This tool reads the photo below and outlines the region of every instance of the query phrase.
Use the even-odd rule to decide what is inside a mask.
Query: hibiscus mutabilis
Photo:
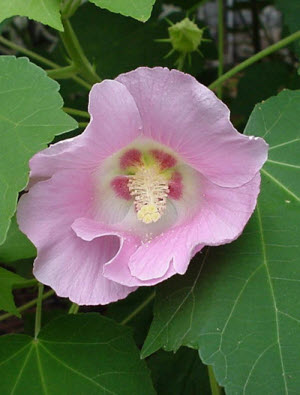
[[[184,274],[193,255],[207,245],[218,245],[230,242],[240,235],[255,207],[260,185],[260,170],[267,157],[267,145],[263,139],[240,135],[229,121],[229,110],[211,91],[187,74],[164,68],[140,68],[120,76],[115,80],[106,80],[92,87],[89,102],[90,122],[82,135],[55,144],[35,155],[30,162],[31,174],[29,191],[21,197],[18,209],[18,221],[21,229],[37,247],[38,253],[34,266],[34,274],[39,281],[52,287],[59,296],[66,297],[81,305],[106,304],[125,297],[139,286],[154,285],[178,273]]]

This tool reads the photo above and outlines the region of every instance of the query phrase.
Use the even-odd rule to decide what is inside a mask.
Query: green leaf
[[[160,350],[148,359],[147,363],[152,372],[153,382],[158,395],[172,394],[173,395],[210,394],[210,388],[207,367],[201,363],[197,351],[182,346],[175,354],[173,353],[165,352]]]
[[[299,19],[300,11],[300,3],[299,1],[291,0],[275,0],[275,4],[280,11],[281,11],[283,15],[284,23],[288,26],[290,33],[292,33],[297,32],[300,28],[300,17]],[[294,43],[297,55],[300,59],[300,42],[298,39],[298,41]]]
[[[20,283],[24,283],[25,279],[5,269],[0,267],[0,309],[8,312],[20,317],[20,313],[18,312],[14,302],[12,291],[13,286]]]
[[[1,390],[3,394],[74,394],[118,394],[122,395],[143,394],[155,394],[145,362],[141,361],[139,357],[139,352],[133,340],[129,329],[118,324],[96,313],[60,316],[42,329],[37,340],[25,335],[17,335],[1,336],[0,341],[0,362]]]
[[[75,31],[85,44],[85,50],[87,57],[95,63],[98,74],[110,78],[114,78],[120,74],[134,69],[140,66],[146,66],[151,67],[158,66],[173,67],[177,56],[176,54],[166,59],[164,58],[171,49],[170,44],[156,42],[155,40],[168,37],[168,23],[164,20],[157,18],[160,11],[159,6],[155,7],[154,14],[147,23],[142,24],[132,19],[127,19],[119,15],[111,13],[107,11],[98,9],[90,4],[85,4],[80,9],[80,13],[75,14],[71,21]],[[204,61],[199,54],[195,53],[192,60],[192,66],[186,70],[191,74],[197,75],[202,70]],[[215,46],[213,42],[208,43],[204,43],[201,49],[205,58],[210,58],[215,57]],[[175,13],[168,17],[173,21],[183,18],[185,14]],[[209,37],[209,32],[207,28],[204,33],[206,39]]]
[[[167,37],[167,30],[168,24],[164,21],[159,21],[155,18],[151,18],[146,24],[142,24],[132,19],[125,18],[119,15],[111,13],[107,11],[98,9],[90,4],[86,4],[81,7],[80,12],[75,14],[71,20],[73,26],[75,31],[85,44],[85,51],[87,56],[96,64],[98,73],[108,78],[114,78],[121,73],[134,69],[142,65],[149,66],[165,65],[163,58],[170,49],[169,46],[156,42],[154,40],[163,37]],[[167,65],[171,66],[172,62],[167,58]]]
[[[270,145],[269,158],[262,172],[262,184],[257,208],[242,236],[230,245],[207,249],[204,254],[198,255],[185,276],[177,276],[159,287],[155,303],[154,320],[142,351],[143,358],[162,347],[167,350],[176,350],[182,345],[198,349],[204,363],[213,365],[218,382],[226,388],[226,394],[285,394],[299,391],[300,381],[298,369],[300,362],[300,289],[299,234],[300,215],[299,204],[299,169],[300,91],[283,91],[278,95],[255,107],[246,129],[246,134],[263,136]]]
[[[18,15],[20,16],[24,16],[42,23],[50,26],[58,30],[63,31],[63,27],[61,22],[60,13],[60,0],[36,0],[32,1],[16,0],[0,0],[0,22],[7,18]]]
[[[36,256],[36,249],[26,236],[20,231],[18,225],[16,221],[16,217],[14,216],[11,221],[10,225],[5,242],[0,247],[0,262],[6,263],[13,262],[24,259],[32,258]]]
[[[155,0],[125,0],[127,1],[121,0],[89,0],[93,3],[99,7],[106,9],[112,12],[121,14],[125,16],[129,16],[139,21],[144,22],[150,18],[152,9],[155,2]]]
[[[47,147],[47,143],[53,140],[54,136],[73,129],[77,126],[77,122],[61,110],[63,103],[62,99],[58,92],[59,86],[56,82],[47,77],[46,72],[25,58],[16,58],[12,56],[0,56],[0,96],[1,100],[0,113],[0,138],[1,142],[0,149],[0,245],[4,241],[10,223],[10,219],[14,214],[17,202],[18,192],[24,189],[28,181],[29,168],[28,161],[35,153]]]

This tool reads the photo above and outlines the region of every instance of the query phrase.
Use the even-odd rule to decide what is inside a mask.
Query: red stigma
[[[130,149],[123,154],[120,159],[120,167],[123,169],[125,169],[132,166],[136,166],[141,164],[141,153],[139,150],[135,149]]]
[[[160,163],[161,170],[165,170],[174,167],[176,164],[176,159],[171,155],[163,151],[156,149],[155,150],[151,150],[151,153],[156,160]]]

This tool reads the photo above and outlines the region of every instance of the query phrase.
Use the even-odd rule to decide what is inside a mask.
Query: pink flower
[[[255,207],[260,185],[259,171],[267,157],[267,145],[263,139],[243,136],[234,129],[229,119],[229,110],[212,92],[189,75],[177,71],[160,68],[140,68],[112,80],[107,80],[93,86],[89,101],[90,123],[82,135],[53,145],[37,154],[30,160],[31,178],[29,192],[20,199],[18,210],[18,221],[21,229],[37,247],[38,253],[34,266],[34,274],[39,281],[52,287],[59,296],[66,297],[81,305],[105,304],[125,297],[137,287],[154,285],[178,273],[184,274],[193,255],[207,245],[218,245],[230,242],[240,235]]]

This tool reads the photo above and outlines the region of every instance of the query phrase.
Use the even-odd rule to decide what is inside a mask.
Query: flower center
[[[161,171],[155,165],[150,167],[140,167],[134,175],[129,176],[128,187],[130,195],[134,197],[134,203],[137,213],[137,218],[146,224],[159,221],[166,207],[167,198],[170,191],[168,178],[159,172]]]
[[[118,163],[118,167],[113,169],[113,176],[110,180],[110,187],[114,192],[115,196],[120,200],[114,214],[117,216],[124,206],[132,213],[129,208],[132,203],[134,207],[135,219],[145,224],[152,224],[158,222],[165,213],[166,217],[166,223],[168,223],[170,216],[170,212],[174,213],[176,203],[183,198],[183,176],[181,173],[180,163],[176,157],[163,148],[152,144],[147,147],[147,143],[142,140],[142,144],[137,142],[134,146],[122,151],[117,157]],[[106,193],[105,188],[102,195]],[[169,199],[173,201],[170,205]],[[163,225],[164,221],[159,226]]]

